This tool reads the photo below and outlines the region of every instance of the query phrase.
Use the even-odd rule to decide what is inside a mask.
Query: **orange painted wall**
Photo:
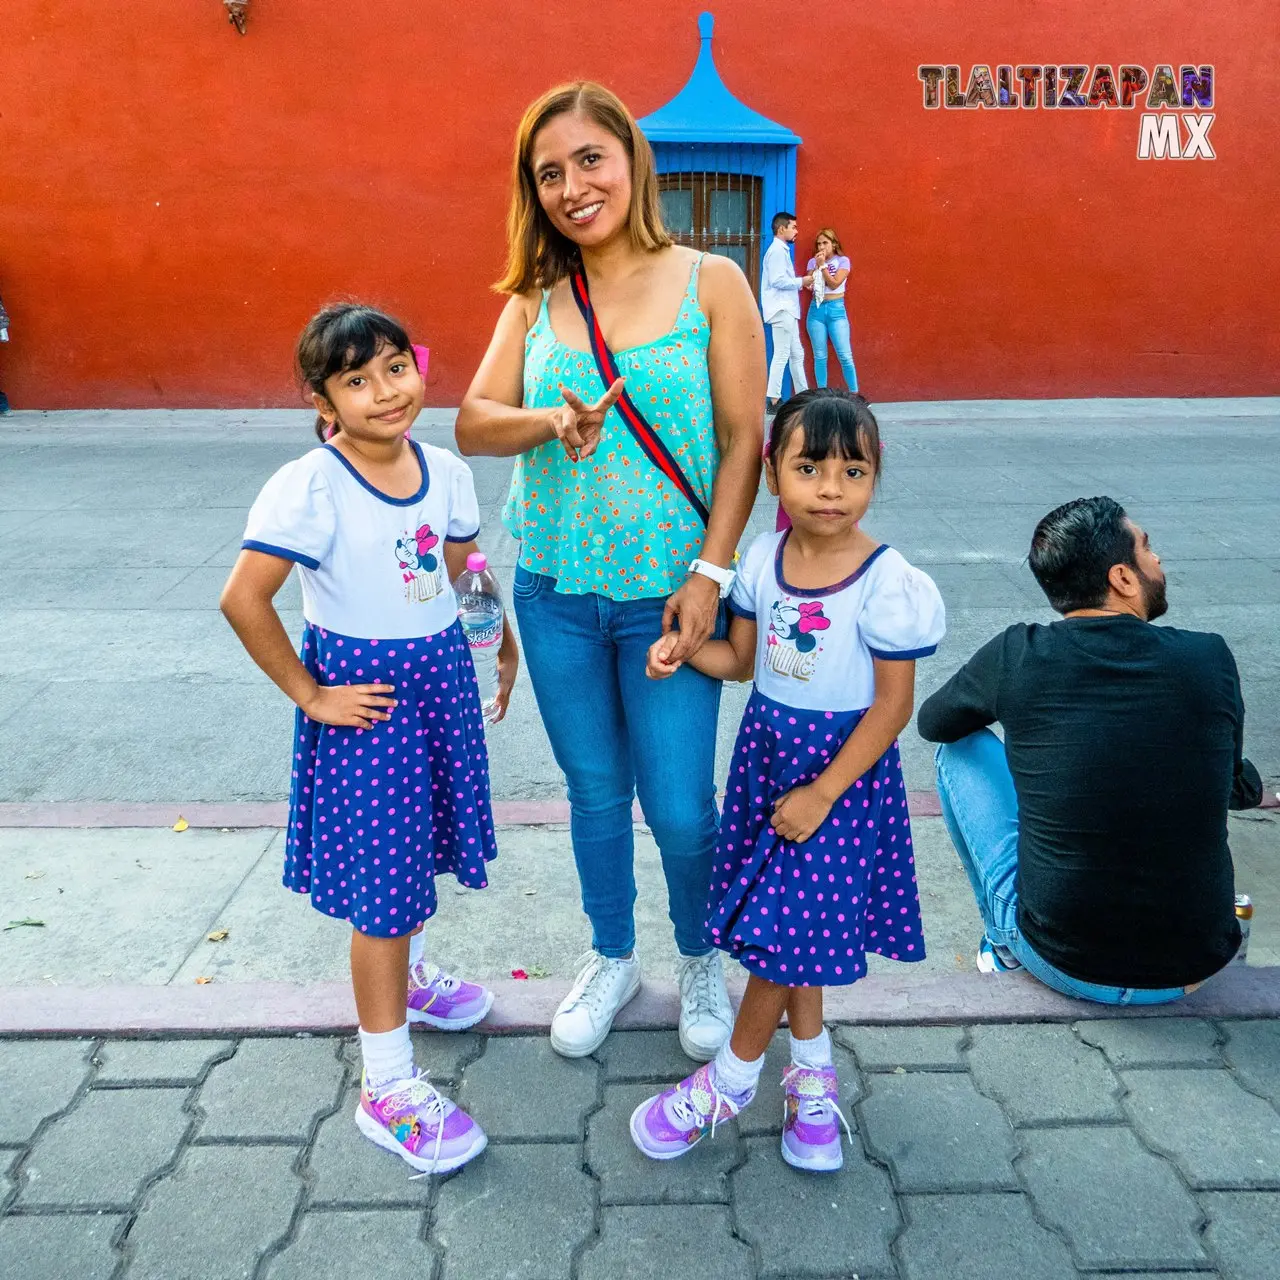
[[[501,302],[485,289],[500,269],[510,138],[523,105],[551,82],[580,75],[604,79],[643,115],[681,88],[696,53],[695,0],[649,0],[643,5],[560,0],[525,6],[506,0],[361,0],[251,0],[249,36],[237,37],[217,0],[7,0],[0,38],[0,289],[12,318],[12,343],[0,349],[0,382],[17,408],[254,406],[298,403],[289,368],[292,339],[319,302],[353,293],[392,308],[433,351],[431,401],[456,404],[482,352]],[[716,59],[731,90],[801,135],[798,212],[809,227],[833,222],[856,260],[849,307],[863,388],[875,399],[1122,395],[1274,394],[1280,391],[1280,324],[1275,317],[1280,176],[1267,76],[1280,61],[1280,23],[1271,0],[1171,0],[1158,6],[1074,0],[1031,6],[1012,0],[920,0],[822,4],[831,31],[807,30],[767,0],[734,0],[717,12]],[[1216,64],[1215,161],[1138,161],[1138,111],[925,112],[917,64],[1043,62]],[[845,51],[840,68],[820,78],[812,67],[815,47]]]

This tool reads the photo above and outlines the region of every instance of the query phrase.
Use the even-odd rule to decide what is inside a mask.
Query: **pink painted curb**
[[[111,802],[0,803],[0,828],[97,828],[102,829],[170,827],[182,816],[193,829],[281,828],[287,823],[287,805],[282,802]],[[562,800],[496,801],[493,806],[495,821],[500,825],[567,825],[570,817],[568,802]],[[909,814],[916,817],[937,817],[941,812],[935,792],[909,792],[908,797]],[[636,822],[644,822],[638,803],[633,810]]]
[[[92,1035],[113,1036],[327,1033],[351,1032],[356,1024],[350,988],[347,984],[217,983],[206,986],[0,987],[0,1036]],[[827,990],[827,1021],[868,1025],[917,1025],[998,1022],[1060,1022],[1139,1017],[1280,1018],[1280,967],[1232,966],[1184,1000],[1166,1006],[1116,1008],[1067,999],[1020,973],[996,977],[970,972],[920,980],[874,974],[852,987]],[[495,1008],[478,1030],[494,1034],[545,1032],[568,984],[506,979],[494,982]],[[614,1024],[620,1030],[675,1027],[679,1010],[678,991],[671,981],[647,982]],[[737,973],[728,982],[736,999],[743,984]]]

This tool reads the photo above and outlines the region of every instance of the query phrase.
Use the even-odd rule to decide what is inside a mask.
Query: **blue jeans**
[[[991,943],[1014,956],[1030,974],[1049,987],[1073,997],[1107,1005],[1155,1005],[1182,998],[1186,988],[1152,989],[1104,986],[1073,978],[1040,957],[1023,937],[1017,925],[1018,810],[1016,793],[1003,744],[989,729],[983,729],[957,742],[939,746],[936,753],[937,787],[944,821],[972,886]]]
[[[813,351],[816,385],[820,388],[827,387],[828,337],[839,361],[848,390],[855,393],[858,389],[857,376],[851,352],[850,327],[843,298],[826,299],[821,305],[810,304],[807,312],[806,325]]]
[[[558,593],[554,579],[517,567],[513,591],[521,642],[540,712],[558,765],[565,774],[571,810],[571,835],[585,912],[592,923],[594,948],[607,957],[626,957],[635,945],[632,799],[637,794],[661,855],[668,893],[669,913],[681,955],[708,955],[707,910],[713,851],[719,829],[713,773],[721,684],[687,666],[665,681],[650,680],[645,673],[647,648],[660,636],[665,598],[617,602],[603,596]]]

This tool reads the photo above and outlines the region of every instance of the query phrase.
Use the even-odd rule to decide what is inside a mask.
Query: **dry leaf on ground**
[[[229,929],[217,929],[207,934],[207,941],[215,943],[225,941],[229,936]]]
[[[206,985],[211,983],[215,980],[210,976],[198,976],[195,980],[196,985]]]
[[[181,832],[186,831],[189,827],[189,823],[181,814],[176,822],[171,829],[176,832]]]

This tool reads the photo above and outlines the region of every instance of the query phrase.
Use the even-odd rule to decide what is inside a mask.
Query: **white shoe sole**
[[[688,1144],[677,1150],[660,1153],[650,1151],[642,1144],[637,1126],[642,1114],[652,1102],[651,1098],[639,1104],[632,1114],[629,1127],[633,1142],[639,1151],[648,1158],[661,1161],[673,1160],[682,1156],[695,1147],[702,1140],[700,1136],[697,1143]]]
[[[489,990],[482,1011],[466,1020],[441,1018],[425,1010],[407,1009],[408,1023],[425,1025],[446,1032],[467,1030],[483,1021],[490,1011],[494,1001],[494,993]]]
[[[729,1040],[732,1030],[731,1026],[725,1029],[724,1037],[718,1045],[708,1051],[694,1044],[686,1035],[682,1028],[679,1032],[679,1042],[684,1053],[692,1060],[699,1063],[711,1062],[716,1056],[720,1047]]]
[[[784,1142],[781,1146],[782,1157],[788,1165],[799,1170],[810,1172],[835,1172],[843,1167],[843,1150],[838,1151],[834,1158],[810,1158],[806,1160],[792,1153]]]
[[[612,1030],[613,1022],[617,1015],[639,992],[641,983],[641,975],[637,965],[633,982],[618,1003],[612,1016],[594,1039],[586,1045],[568,1045],[557,1037],[553,1020],[550,1036],[550,1040],[553,1050],[561,1056],[568,1058],[577,1058],[589,1056],[597,1050]]]
[[[398,1155],[413,1168],[421,1172],[443,1174],[461,1167],[480,1154],[487,1145],[487,1135],[477,1127],[476,1138],[467,1150],[459,1154],[436,1161],[416,1156],[409,1152],[357,1102],[355,1117],[357,1127],[366,1138],[375,1144]]]

